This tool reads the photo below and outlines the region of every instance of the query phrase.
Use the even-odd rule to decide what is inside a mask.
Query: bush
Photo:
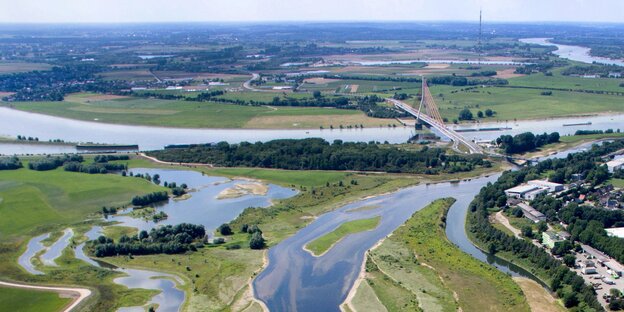
[[[263,249],[265,246],[265,240],[260,232],[254,232],[252,235],[249,245],[251,249]]]
[[[11,157],[4,157],[0,158],[0,170],[13,170],[17,169],[22,168],[22,164],[20,160],[16,157],[15,156]]]
[[[219,226],[217,230],[219,231],[221,235],[232,235],[233,233],[232,229],[231,228],[228,224],[221,224],[223,225]]]
[[[221,237],[218,237],[213,239],[213,244],[221,244],[225,243],[225,239]]]

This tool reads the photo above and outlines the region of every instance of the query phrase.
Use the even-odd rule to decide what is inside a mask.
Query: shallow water
[[[32,238],[28,243],[26,251],[18,258],[18,264],[24,268],[28,272],[35,275],[40,275],[44,274],[44,273],[36,269],[32,263],[32,259],[37,253],[46,248],[41,242],[49,237],[51,233],[48,233]]]
[[[175,312],[179,311],[185,298],[184,292],[176,288],[176,284],[173,280],[177,281],[181,284],[184,284],[180,278],[174,275],[163,273],[144,270],[130,269],[116,269],[116,271],[122,272],[128,274],[128,276],[115,278],[114,282],[132,289],[149,289],[160,290],[161,292],[150,300],[147,304],[158,304],[158,312]],[[124,307],[116,310],[120,312],[142,312],[146,309],[142,307]]]
[[[249,180],[232,179],[203,175],[199,172],[183,170],[149,169],[141,168],[130,170],[134,173],[147,173],[153,176],[159,173],[161,181],[174,182],[178,184],[186,183],[190,189],[196,190],[189,193],[191,197],[185,200],[171,200],[154,206],[157,212],[164,211],[169,217],[157,223],[151,220],[144,220],[125,215],[108,216],[108,220],[120,222],[122,226],[129,226],[148,231],[158,225],[174,225],[182,223],[203,224],[209,234],[213,232],[217,227],[234,219],[247,207],[269,207],[272,200],[288,198],[296,195],[298,191],[272,184],[268,185],[269,189],[266,195],[245,195],[237,198],[221,199],[216,198],[220,192],[241,183],[249,183]]]
[[[84,242],[75,247],[74,252],[76,258],[84,261],[96,267],[100,267],[100,264],[96,261],[87,256],[84,252],[84,248],[87,242]],[[102,233],[102,227],[98,226],[93,226],[88,232],[84,233],[88,240],[94,240],[98,238]]]
[[[74,233],[72,229],[69,228],[64,230],[62,237],[61,237],[49,247],[48,247],[46,252],[40,256],[42,263],[47,266],[59,266],[55,262],[56,259],[61,256],[64,249],[69,246]]]

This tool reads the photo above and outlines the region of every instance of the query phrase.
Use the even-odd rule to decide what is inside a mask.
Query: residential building
[[[563,240],[554,232],[550,231],[546,231],[542,233],[542,244],[551,249],[554,248],[554,247],[557,242],[561,242]]]

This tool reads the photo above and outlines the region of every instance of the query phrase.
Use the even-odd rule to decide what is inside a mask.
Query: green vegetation
[[[326,252],[342,239],[348,235],[360,232],[367,231],[374,229],[378,226],[381,218],[378,216],[372,218],[348,221],[343,223],[336,229],[316,239],[305,246],[313,255],[320,256]]]
[[[457,87],[434,85],[431,90],[442,116],[450,120],[456,119],[462,109],[469,108],[474,116],[480,110],[491,109],[496,111],[495,120],[531,119],[561,117],[585,114],[593,114],[601,112],[623,112],[622,96],[614,95],[561,91],[553,91],[552,96],[542,96],[540,90],[499,87]]]
[[[419,150],[402,149],[393,145],[372,143],[360,143],[344,142],[337,140],[331,143],[319,138],[309,139],[287,139],[264,142],[232,144],[221,142],[211,145],[193,145],[148,152],[149,156],[157,158],[162,161],[178,163],[199,163],[227,167],[254,167],[296,170],[335,170],[368,171],[404,173],[440,174],[445,173],[468,172],[478,168],[488,168],[492,166],[490,162],[477,155],[468,156],[447,153],[444,149],[423,147]]]
[[[248,106],[207,102],[193,102],[178,100],[166,100],[143,98],[103,96],[87,93],[81,93],[68,96],[65,101],[58,102],[14,102],[10,103],[2,102],[0,105],[26,111],[82,120],[121,124],[131,124],[157,126],[204,128],[317,128],[321,126],[327,128],[331,125],[338,127],[341,123],[345,125],[355,125],[378,126],[389,122],[381,120],[370,118],[360,111],[310,107],[282,107]]]
[[[0,287],[0,311],[25,312],[56,312],[60,310],[71,302],[71,298],[61,298],[57,292],[48,292],[5,287]]]
[[[377,248],[371,251],[366,264],[366,282],[371,286],[380,302],[390,311],[405,311],[403,305],[409,306],[415,302],[405,302],[399,301],[414,298],[423,310],[456,311],[459,307],[464,311],[530,311],[519,287],[509,276],[461,251],[446,238],[445,229],[446,214],[455,199],[442,199],[434,202],[414,214],[404,225],[400,227]]]
[[[6,238],[15,235],[24,235],[37,228],[37,232],[42,232],[44,228],[56,227],[84,220],[89,215],[100,211],[102,206],[122,206],[127,205],[133,196],[161,189],[145,180],[125,178],[117,175],[101,175],[97,176],[64,171],[60,169],[43,172],[34,171],[23,168],[18,170],[2,171],[0,175],[0,195],[3,199],[0,203],[0,237]]]

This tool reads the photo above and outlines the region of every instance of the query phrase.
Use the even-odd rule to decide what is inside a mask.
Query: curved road
[[[63,309],[63,312],[70,312],[92,294],[91,290],[84,288],[74,288],[56,287],[42,286],[19,284],[13,283],[0,281],[0,285],[10,287],[28,289],[40,290],[49,291],[53,291],[59,293],[65,293],[78,294],[78,296],[70,305]]]

